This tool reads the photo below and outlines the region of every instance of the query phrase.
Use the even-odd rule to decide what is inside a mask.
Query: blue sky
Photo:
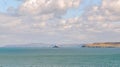
[[[22,2],[23,1],[11,0],[0,0],[0,12],[6,12],[8,7],[11,7],[18,8]]]
[[[101,4],[101,0],[84,0],[81,5],[77,8],[71,9],[68,10],[64,17],[64,18],[68,18],[81,16],[84,11],[84,10],[86,7],[95,5],[99,6]]]

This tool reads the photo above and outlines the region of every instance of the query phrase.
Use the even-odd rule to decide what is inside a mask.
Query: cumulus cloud
[[[61,17],[64,16],[70,8],[71,9],[76,8],[76,9],[81,6],[81,4],[82,0],[24,0],[24,1],[20,6],[19,8],[15,9],[11,7],[8,8],[8,13],[6,14],[0,14],[0,38],[1,40],[4,38],[4,42],[0,42],[0,43],[4,43],[6,42],[10,43],[10,41],[11,39],[12,41],[11,42],[16,41],[16,43],[25,42],[42,42],[46,43],[47,42],[51,43],[55,42],[68,43],[74,43],[100,41],[115,41],[120,40],[118,36],[119,36],[120,30],[120,6],[120,0],[102,0],[102,1],[101,5],[97,6],[98,5],[89,6],[88,5],[89,9],[84,9],[84,13],[82,13],[82,15],[76,17],[66,18]],[[5,41],[5,39],[8,40],[9,40],[9,41]],[[5,36],[8,35],[9,33],[9,36]],[[109,2],[109,6],[108,4]]]
[[[71,8],[75,8],[79,7],[80,3],[81,0],[27,0],[21,5],[20,9],[20,13],[21,12],[25,14],[27,13],[32,14],[52,14],[50,13],[57,15],[65,14],[67,10],[67,9]]]
[[[119,11],[120,13],[120,0],[103,0],[102,4],[102,8],[105,9],[114,14],[120,14]],[[109,4],[109,5],[108,6],[108,4]]]
[[[92,13],[98,18],[95,18],[99,20],[98,21],[102,20],[101,21],[116,22],[120,20],[120,0],[102,0],[102,3],[100,7],[97,6],[92,8]],[[108,6],[108,4],[109,4],[109,5]]]
[[[116,32],[116,29],[119,33],[120,31],[119,32],[120,24],[119,26],[120,22],[120,14],[119,16],[120,12],[119,14],[120,10],[120,7],[119,9],[120,4],[120,0],[102,0],[102,4],[100,6],[96,6],[96,5],[91,7],[88,9],[87,10],[85,13],[83,18],[88,22],[90,22],[90,24],[87,25],[90,25],[91,23],[94,24],[95,25],[95,29],[93,26],[94,30],[99,28],[99,31],[106,32],[104,31],[109,31]],[[93,29],[89,29],[92,30],[93,32]],[[96,31],[98,31],[97,29]]]

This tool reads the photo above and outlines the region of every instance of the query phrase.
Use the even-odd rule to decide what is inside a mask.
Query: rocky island
[[[56,45],[54,46],[52,47],[54,48],[58,48],[60,47]]]
[[[102,43],[95,43],[83,45],[82,47],[95,48],[120,48],[120,42],[104,42]]]

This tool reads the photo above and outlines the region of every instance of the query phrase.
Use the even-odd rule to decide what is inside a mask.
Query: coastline
[[[95,43],[83,45],[82,47],[95,48],[120,48],[120,42],[104,42],[102,43]]]

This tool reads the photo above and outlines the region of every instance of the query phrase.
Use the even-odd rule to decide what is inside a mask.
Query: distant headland
[[[82,47],[95,48],[120,48],[120,42],[104,42],[102,43],[95,43],[83,45]]]

